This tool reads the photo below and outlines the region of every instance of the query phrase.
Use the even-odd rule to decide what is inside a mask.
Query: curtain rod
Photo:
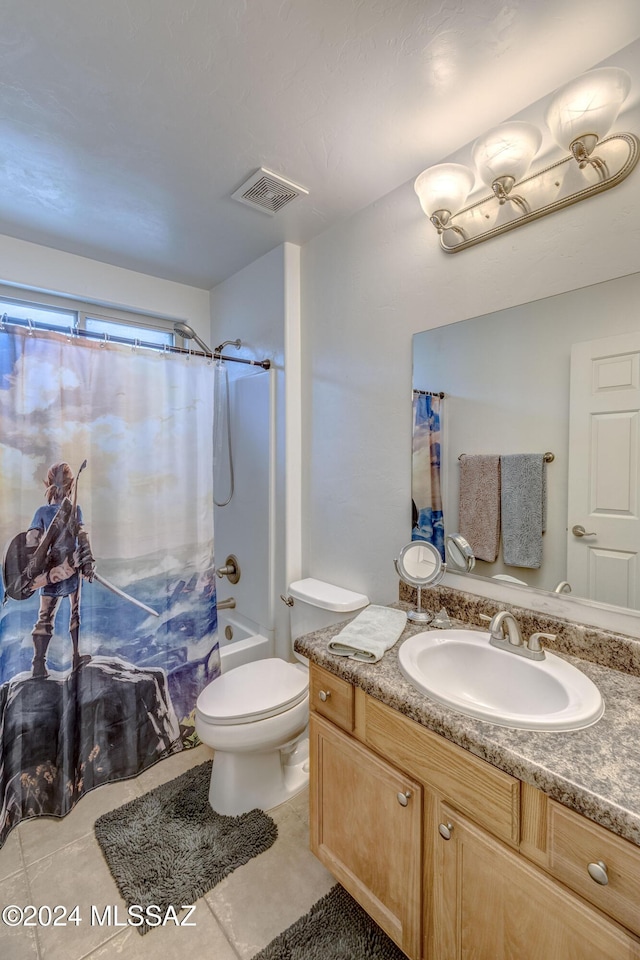
[[[443,399],[447,396],[443,391],[437,392],[413,388],[413,393],[416,394],[437,397]]]
[[[103,343],[115,343],[152,349],[158,352],[185,354],[213,359],[262,367],[266,370],[270,369],[271,363],[270,359],[260,360],[253,360],[225,355],[217,350],[210,353],[167,344],[160,346],[156,343],[138,339],[132,340],[121,336],[105,334],[97,337],[94,332],[73,328],[66,329],[46,326],[33,321],[23,322],[16,321],[4,314],[0,319],[0,330],[5,330],[8,324],[29,331],[32,335],[34,331],[49,333],[58,333],[73,338],[78,337],[92,340]]]

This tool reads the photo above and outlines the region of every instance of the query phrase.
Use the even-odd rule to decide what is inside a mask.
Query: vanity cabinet
[[[633,960],[640,957],[640,946],[634,938],[502,843],[498,842],[447,805],[440,802],[437,806],[433,868],[433,951],[424,955],[439,960]]]
[[[418,783],[379,758],[325,720],[312,716],[310,722],[310,751],[314,785],[311,802],[311,849],[320,860],[412,960],[421,957],[422,788]]]
[[[310,738],[311,776],[311,849],[351,894],[412,960],[640,960],[640,849],[558,803],[349,684],[312,663]],[[593,881],[588,864],[601,862],[607,882]]]
[[[552,800],[547,801],[548,838],[546,867],[553,875],[593,904],[640,936],[640,849]]]

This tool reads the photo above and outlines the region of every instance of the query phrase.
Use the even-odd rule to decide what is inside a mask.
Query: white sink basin
[[[458,629],[421,632],[406,640],[399,649],[399,665],[404,676],[412,685],[432,699],[472,717],[508,727],[553,731],[568,731],[582,728],[598,722],[604,711],[604,704],[599,690],[587,676],[571,664],[547,651],[543,661],[536,661],[490,646],[490,633]]]

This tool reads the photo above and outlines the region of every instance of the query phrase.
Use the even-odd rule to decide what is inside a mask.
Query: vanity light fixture
[[[428,168],[415,180],[415,189],[423,210],[438,231],[442,248],[447,252],[457,252],[615,186],[626,178],[637,163],[640,153],[640,142],[633,133],[620,133],[607,136],[630,89],[631,81],[627,71],[612,67],[593,70],[575,79],[555,93],[546,111],[545,120],[554,139],[569,155],[528,176],[527,171],[542,142],[541,133],[534,125],[517,121],[500,124],[476,140],[472,149],[473,162],[480,180],[493,190],[491,195],[464,206],[476,180],[474,172],[462,164],[447,163]]]

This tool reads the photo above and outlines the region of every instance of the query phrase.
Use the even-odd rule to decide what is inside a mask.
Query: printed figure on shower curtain
[[[49,676],[46,667],[46,654],[53,634],[56,614],[62,599],[68,597],[70,606],[69,629],[73,650],[72,672],[91,660],[89,655],[80,656],[79,648],[81,578],[92,580],[94,565],[88,534],[82,528],[82,510],[77,504],[66,521],[62,523],[42,562],[36,558],[37,549],[54,520],[60,513],[63,503],[69,499],[75,480],[71,467],[64,461],[50,466],[44,483],[46,504],[37,509],[26,534],[25,543],[29,558],[24,576],[32,590],[40,589],[40,597],[38,618],[32,632],[34,655],[32,663],[32,678],[45,679]]]

